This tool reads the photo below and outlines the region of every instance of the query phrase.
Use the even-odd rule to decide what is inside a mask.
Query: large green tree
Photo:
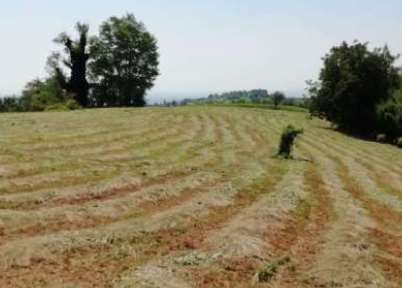
[[[87,79],[87,66],[90,56],[88,49],[88,36],[89,26],[78,22],[75,27],[78,34],[78,39],[73,39],[66,33],[61,33],[55,40],[55,42],[63,46],[64,57],[59,53],[53,53],[49,59],[48,63],[51,68],[53,75],[64,89],[71,93],[74,98],[81,106],[85,107],[89,104],[88,100],[89,86]],[[65,76],[64,70],[62,65],[69,70],[69,76]]]
[[[367,136],[375,132],[377,124],[376,121],[376,111],[377,105],[390,98],[394,92],[399,86],[398,71],[394,64],[397,57],[392,55],[387,47],[379,48],[372,50],[368,49],[367,43],[363,43],[355,42],[350,45],[344,42],[339,46],[335,47],[323,58],[324,66],[320,72],[319,81],[311,87],[310,92],[313,92],[312,103],[312,112],[321,116],[336,124],[339,128],[349,132]]]
[[[159,56],[156,38],[148,32],[143,24],[137,21],[135,17],[130,13],[125,16],[120,18],[116,17],[111,17],[101,25],[99,35],[91,39],[90,51],[92,59],[89,65],[91,79],[94,83],[92,99],[94,105],[99,106],[145,106],[145,92],[153,86],[155,80],[159,73],[158,67],[159,63]]]

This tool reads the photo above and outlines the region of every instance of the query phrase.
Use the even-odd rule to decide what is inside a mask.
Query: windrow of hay
[[[402,153],[394,147],[351,138],[332,130],[327,122],[316,119],[310,120],[302,113],[245,108],[203,107],[185,107],[168,109],[100,109],[55,113],[1,114],[0,122],[0,287],[6,287],[201,287],[235,287],[304,287],[401,287],[400,266],[402,262],[401,238],[402,234]],[[282,129],[288,125],[303,128],[305,133],[296,143],[293,160],[282,160],[274,158]]]

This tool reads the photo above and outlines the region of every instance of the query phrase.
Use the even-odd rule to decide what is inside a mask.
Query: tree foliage
[[[402,136],[402,94],[396,92],[392,98],[382,103],[377,106],[377,126],[378,132],[385,134],[386,137],[389,142],[392,142]]]
[[[20,100],[21,110],[24,111],[42,111],[46,110],[46,107],[58,103],[65,101],[65,94],[58,82],[55,78],[49,78],[44,81],[37,79],[27,83],[25,87]]]
[[[59,53],[53,53],[49,59],[48,64],[61,87],[71,93],[77,102],[84,107],[88,106],[88,101],[89,85],[87,79],[87,65],[90,55],[88,52],[88,38],[89,26],[78,22],[76,25],[76,30],[78,34],[78,38],[74,40],[66,33],[61,33],[54,41],[63,46],[64,57]],[[70,72],[70,76],[66,77],[63,69],[61,66],[61,62]]]
[[[31,81],[26,84],[21,96],[16,96],[0,98],[0,112],[20,112],[37,111],[60,110],[73,110],[78,109],[81,107],[60,85],[59,81],[54,77],[50,77],[43,80],[37,79]]]
[[[278,107],[286,98],[285,94],[283,92],[277,91],[273,93],[272,96],[273,103],[275,108],[279,108]]]
[[[92,60],[89,66],[91,79],[95,83],[92,100],[96,106],[144,106],[146,102],[144,98],[146,91],[152,87],[156,78],[159,74],[158,66],[159,64],[159,56],[156,38],[148,32],[143,24],[137,21],[133,14],[128,14],[122,18],[112,17],[101,25],[99,36],[91,38],[91,54]]]
[[[269,100],[269,95],[267,90],[263,89],[254,89],[252,90],[232,91],[219,94],[210,94],[207,98],[200,98],[200,103],[202,99],[203,99],[207,102],[222,102],[243,103],[247,102],[256,103],[263,103]]]
[[[319,81],[315,83],[311,83],[310,91],[312,95],[311,104],[312,113],[323,117],[336,124],[339,128],[349,132],[364,135],[369,135],[375,131],[377,124],[377,105],[380,103],[390,99],[395,89],[399,87],[398,70],[394,67],[394,63],[397,57],[392,55],[387,47],[379,48],[370,51],[366,43],[355,42],[351,45],[344,42],[339,46],[332,48],[329,54],[324,57],[324,66],[320,72]]]
[[[100,26],[99,36],[89,37],[89,26],[78,22],[75,26],[78,37],[72,38],[66,33],[62,33],[53,41],[62,47],[61,51],[52,53],[48,58],[47,65],[49,76],[43,80],[36,79],[27,84],[21,96],[0,98],[0,112],[23,111],[66,110],[76,109],[80,107],[145,106],[145,92],[152,87],[158,74],[159,56],[156,38],[148,32],[143,23],[137,21],[131,13],[123,17],[111,17]],[[89,78],[92,83],[87,82]]]
[[[21,98],[16,96],[5,96],[7,97],[0,98],[0,112],[22,112],[20,101]]]

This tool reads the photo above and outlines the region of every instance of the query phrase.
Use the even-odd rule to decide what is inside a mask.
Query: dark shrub
[[[399,102],[397,98],[393,98],[377,106],[377,130],[381,133],[386,134],[388,141],[392,142],[397,138],[402,136],[402,102]]]
[[[286,97],[284,93],[279,91],[275,91],[277,92],[274,92],[271,96],[273,100],[274,108],[277,109],[278,109],[279,105],[284,101],[285,101]]]
[[[65,106],[66,106],[68,110],[77,110],[82,108],[78,102],[73,99],[70,99],[66,101]]]

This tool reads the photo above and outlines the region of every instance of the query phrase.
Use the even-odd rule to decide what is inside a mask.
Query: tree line
[[[49,56],[47,66],[49,76],[45,79],[36,79],[28,83],[20,96],[0,98],[0,111],[39,111],[55,109],[76,109],[80,107],[94,107],[145,106],[145,92],[152,87],[156,78],[159,74],[159,56],[156,38],[146,30],[145,26],[130,13],[122,17],[111,17],[101,24],[98,35],[89,36],[89,25],[76,23],[77,38],[73,38],[66,33],[62,33],[54,40],[61,48]],[[193,99],[185,99],[179,104],[238,103],[272,104],[276,107],[281,104],[308,107],[312,116],[317,116],[331,122],[339,129],[345,132],[364,137],[375,138],[380,141],[392,143],[402,146],[402,82],[401,69],[396,66],[397,55],[393,55],[387,46],[369,49],[368,44],[355,41],[351,44],[344,42],[332,48],[323,59],[323,65],[317,81],[308,81],[307,98],[297,101],[288,98],[280,91],[269,94],[267,90],[261,89],[246,91],[235,91],[219,94],[211,94],[207,98]]]
[[[370,50],[367,43],[361,43],[356,41],[351,44],[344,42],[340,45],[333,48],[323,59],[324,64],[319,76],[319,81],[309,81],[308,93],[310,97],[310,114],[329,120],[339,129],[348,133],[385,142],[394,143],[402,147],[402,82],[401,69],[396,66],[396,61],[399,56],[392,54],[387,46]]]
[[[287,97],[282,91],[277,91],[270,93],[265,89],[252,89],[254,90],[249,90],[231,91],[222,93],[218,93],[210,94],[207,98],[188,99],[184,99],[179,102],[176,101],[163,103],[163,106],[174,106],[178,105],[201,104],[265,104],[272,105],[277,108],[281,105],[292,106],[305,107],[305,99],[297,98],[293,98]]]
[[[65,33],[61,33],[54,41],[61,48],[49,56],[47,63],[47,68],[49,76],[45,79],[36,79],[26,84],[21,96],[17,97],[7,97],[0,100],[0,111],[39,111],[55,109],[74,109],[80,107],[109,107],[130,106],[141,107],[146,104],[145,97],[147,90],[153,87],[155,79],[159,74],[159,56],[156,38],[148,32],[143,23],[138,21],[131,13],[121,17],[111,17],[100,25],[98,35],[89,35],[89,28],[87,24],[77,23],[75,29],[77,34],[75,38]]]

